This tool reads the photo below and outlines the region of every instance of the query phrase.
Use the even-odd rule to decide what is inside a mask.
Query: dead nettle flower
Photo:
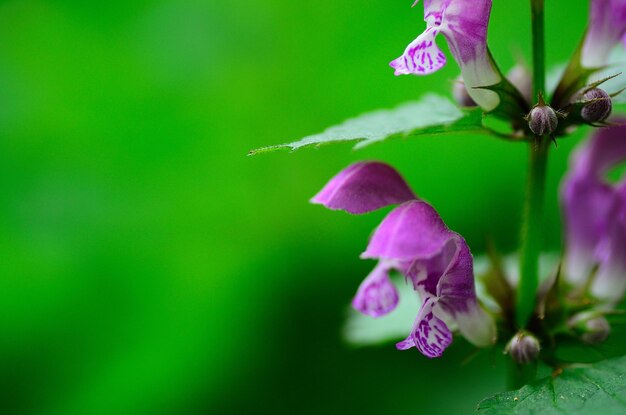
[[[535,336],[525,331],[519,331],[508,343],[505,348],[505,353],[509,355],[516,362],[522,364],[528,364],[535,360],[538,356],[541,349],[539,341]]]
[[[626,42],[626,0],[591,0],[590,9],[590,19],[587,34],[583,45],[582,54],[582,65],[588,68],[597,68],[606,65],[610,54],[617,44],[621,42]]]
[[[594,123],[601,122],[607,119],[611,113],[612,109],[612,104],[611,97],[608,93],[601,89],[596,87],[583,91],[582,95],[579,99],[583,104],[581,111],[581,115],[582,119],[589,123]]]
[[[342,210],[352,213],[365,213],[393,204],[401,204],[388,214],[379,226],[361,257],[378,260],[378,264],[360,286],[352,303],[353,307],[362,313],[374,317],[380,317],[392,311],[399,301],[398,294],[389,277],[392,269],[402,273],[413,285],[423,302],[409,337],[396,345],[402,350],[414,347],[429,358],[439,357],[452,341],[451,327],[456,327],[471,342],[480,347],[491,345],[495,340],[495,326],[493,320],[479,305],[475,292],[472,256],[465,240],[458,234],[448,229],[436,211],[427,203],[418,199],[398,173],[390,166],[377,162],[361,162],[350,166],[333,178],[311,201],[330,208]]]
[[[496,93],[479,87],[494,85],[501,81],[501,76],[487,49],[487,30],[492,4],[492,0],[424,0],[424,19],[427,23],[426,30],[408,45],[403,55],[391,62],[390,66],[395,69],[395,75],[411,74],[426,75],[437,71],[446,64],[446,56],[438,47],[435,40],[438,34],[442,33],[447,40],[451,52],[461,69],[461,73],[469,94],[475,103],[489,112],[498,106],[500,99]]]
[[[613,304],[617,302],[623,297],[626,287],[626,177],[616,184],[609,183],[605,177],[608,171],[620,163],[626,161],[626,126],[598,129],[594,135],[580,146],[571,159],[569,171],[561,187],[561,201],[565,219],[566,241],[566,252],[564,274],[567,281],[575,287],[585,287],[589,282],[591,294],[602,303]]]

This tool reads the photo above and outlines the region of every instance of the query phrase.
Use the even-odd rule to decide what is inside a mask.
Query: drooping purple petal
[[[397,204],[417,198],[406,182],[395,169],[386,164],[378,162],[360,162],[351,165],[333,177],[319,193],[311,199],[312,203],[321,204],[333,210],[343,210],[353,214],[363,214],[393,204]]]
[[[400,350],[406,350],[415,346],[421,353],[430,358],[440,357],[452,341],[452,333],[444,321],[438,317],[436,311],[437,299],[433,297],[426,299],[421,307],[410,335],[404,340],[396,344],[396,348]]]
[[[617,199],[614,205],[614,211],[609,213],[613,220],[607,232],[605,237],[598,246],[595,253],[600,264],[597,272],[592,284],[591,289],[592,294],[596,297],[611,303],[615,303],[619,301],[626,291],[626,176],[614,189]]]
[[[362,313],[376,318],[385,315],[394,310],[399,301],[398,292],[389,278],[389,272],[393,265],[385,261],[380,261],[379,263],[360,286],[355,297],[352,302],[353,307],[358,311]]]
[[[596,131],[594,135],[576,151],[572,160],[571,167],[572,174],[581,177],[590,177],[600,179],[613,167],[617,164],[626,160],[626,127],[622,125],[615,127],[603,128]],[[626,123],[625,119],[615,120],[615,124],[622,124]]]
[[[596,68],[601,67],[607,64],[610,53],[618,44],[626,38],[626,0],[591,0],[590,9],[590,16],[588,28],[582,52],[582,65],[589,68]]]
[[[365,258],[385,258],[405,261],[417,258],[427,258],[440,252],[443,245],[450,237],[450,231],[433,208],[428,204],[422,201],[413,200],[402,204],[387,215],[374,234],[366,250],[360,257]]]
[[[499,83],[501,77],[487,50],[487,28],[492,4],[491,0],[424,0],[424,19],[427,23],[427,29],[407,47],[403,55],[390,63],[391,67],[396,68],[395,75],[407,74],[424,75],[434,72],[445,65],[445,57],[436,45],[435,40],[438,33],[442,33],[446,37],[450,49],[461,70],[462,75],[470,95],[477,104],[487,111],[494,109],[500,103],[497,94],[492,91],[476,88]]]
[[[561,195],[564,206],[567,248],[566,263],[566,279],[576,286],[582,286],[590,276],[597,263],[595,252],[598,245],[605,236],[610,224],[610,214],[614,208],[615,198],[613,188],[594,177],[579,177],[567,177],[562,188]]]
[[[605,175],[609,169],[626,160],[626,126],[600,129],[577,150],[572,159],[571,168],[562,185],[561,194],[565,221],[567,248],[565,263],[565,276],[572,285],[581,286],[588,281],[594,269],[598,268],[591,289],[593,294],[601,300],[612,302],[620,299],[626,288],[626,199],[622,195],[621,187],[614,186],[605,180]]]
[[[609,229],[605,238],[598,247],[597,254],[600,265],[593,281],[591,288],[591,293],[596,297],[604,301],[611,303],[616,303],[620,301],[626,290],[626,219],[623,211],[626,210],[626,205],[619,206],[623,213],[618,216]]]
[[[480,307],[477,301],[474,285],[473,262],[468,246],[462,237],[448,228],[434,209],[425,202],[416,200],[404,203],[389,213],[377,229],[362,257],[383,259],[403,264],[403,273],[409,279],[424,301],[412,333],[407,340],[398,344],[397,348],[404,349],[414,346],[430,358],[439,356],[451,341],[445,321],[455,322],[469,341],[479,346],[485,346],[492,343],[495,338],[495,327],[491,318]]]

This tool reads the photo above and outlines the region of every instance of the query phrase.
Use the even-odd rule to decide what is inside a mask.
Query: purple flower
[[[437,35],[441,33],[446,37],[450,50],[461,69],[462,76],[472,99],[480,106],[487,111],[494,109],[499,103],[499,97],[495,92],[476,88],[496,84],[501,81],[501,77],[487,49],[487,28],[492,4],[491,0],[424,0],[424,18],[427,23],[427,29],[412,42],[408,46],[403,55],[391,62],[390,66],[395,69],[395,75],[409,74],[426,75],[437,71],[446,64],[446,57],[438,47],[435,40]]]
[[[436,211],[426,202],[415,199],[402,178],[390,167],[380,163],[367,162],[354,164],[338,174],[313,200],[331,208],[362,213],[380,208],[390,204],[403,203],[389,213],[377,229],[361,258],[378,259],[378,264],[360,286],[352,303],[355,309],[373,317],[380,317],[392,311],[398,303],[398,293],[389,278],[389,272],[395,269],[411,282],[423,301],[413,328],[408,338],[397,345],[400,350],[415,347],[425,355],[432,358],[440,356],[452,341],[451,327],[456,327],[471,342],[478,346],[491,345],[495,338],[495,328],[492,319],[479,305],[475,294],[472,256],[465,240],[458,234],[448,229]],[[403,189],[401,196],[397,193],[397,189]],[[339,195],[328,198],[320,195]],[[365,183],[374,183],[370,188]]]
[[[613,167],[626,159],[626,126],[598,130],[593,137],[582,145],[573,156],[570,169],[562,185],[561,194],[565,217],[567,248],[565,262],[565,274],[568,281],[576,286],[583,286],[592,278],[591,293],[601,301],[612,303],[620,300],[626,289],[626,178],[617,184],[611,184],[605,178],[606,173]]]
[[[590,19],[587,33],[583,47],[582,54],[582,65],[589,68],[597,68],[606,65],[610,53],[617,44],[621,42],[626,42],[626,0],[591,0]]]

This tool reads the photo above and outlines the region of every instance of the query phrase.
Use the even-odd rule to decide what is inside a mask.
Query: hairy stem
[[[520,281],[517,294],[516,315],[516,322],[519,328],[525,328],[535,307],[535,303],[538,286],[539,262],[542,240],[543,212],[547,159],[550,140],[546,137],[538,137],[535,142],[530,144],[529,169],[527,181],[526,196],[523,213],[521,235],[520,264]],[[544,0],[531,0],[531,5],[533,45],[533,89],[535,100],[545,89],[545,50],[544,27]]]

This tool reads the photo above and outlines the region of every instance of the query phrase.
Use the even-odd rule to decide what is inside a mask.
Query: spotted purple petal
[[[584,67],[595,68],[603,66],[607,64],[610,53],[620,42],[626,40],[626,0],[591,0],[590,6],[590,15],[589,24],[586,37],[583,45],[582,56],[582,63]]]
[[[352,306],[361,313],[374,317],[379,317],[385,315],[394,310],[399,301],[398,292],[389,278],[389,270],[393,267],[391,263],[384,261],[380,261],[379,263],[360,286],[355,297],[352,302]]]
[[[491,0],[424,0],[424,19],[427,23],[427,29],[409,45],[402,56],[391,62],[391,66],[395,69],[395,75],[409,74],[426,75],[436,71],[445,65],[446,59],[435,43],[436,36],[441,33],[445,36],[451,52],[461,69],[462,76],[469,93],[475,103],[488,111],[494,109],[499,103],[498,95],[492,91],[476,88],[499,83],[501,77],[487,49],[487,28],[492,4]]]
[[[446,63],[446,58],[435,42],[435,38],[438,32],[435,28],[430,27],[413,41],[407,47],[403,55],[390,63],[390,66],[395,69],[395,75],[410,74],[417,74],[426,75],[434,72],[442,68]]]
[[[396,344],[396,348],[400,350],[404,350],[415,347],[423,354],[430,358],[440,357],[452,341],[452,333],[444,321],[438,317],[436,309],[437,303],[436,298],[431,297],[426,300],[421,307],[410,335],[404,340]]]
[[[317,195],[312,198],[311,202],[323,205],[332,210],[343,210],[353,214],[363,214],[393,204],[397,204],[417,198],[406,182],[395,169],[386,164],[378,162],[360,162],[351,165],[332,178]]]

